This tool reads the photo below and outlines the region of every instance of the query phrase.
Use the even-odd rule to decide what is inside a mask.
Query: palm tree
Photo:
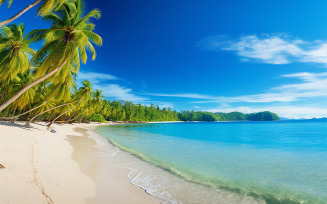
[[[76,95],[76,98],[79,99],[79,102],[73,107],[56,117],[48,126],[49,127],[59,118],[79,106],[82,107],[86,105],[90,100],[91,98],[91,94],[94,93],[94,92],[91,87],[91,85],[88,80],[85,80],[83,83],[82,81],[83,87],[80,88]]]
[[[110,114],[111,114],[110,105],[110,101],[105,99],[104,101],[103,99],[103,104],[102,106],[101,113],[106,119],[109,118]]]
[[[70,102],[64,103],[51,108],[36,115],[29,120],[26,124],[26,126],[29,126],[31,122],[39,116],[43,114],[58,108],[72,104],[76,102],[77,101],[72,101]]]
[[[15,101],[11,104],[11,109],[13,113],[11,117],[7,118],[2,118],[0,119],[13,120],[13,123],[15,119],[24,114],[18,114],[20,115],[18,117],[14,116],[16,111],[19,111],[19,113],[24,109],[26,108],[30,108],[30,107],[33,103],[34,98],[35,94],[35,89],[33,88],[27,91],[23,94]],[[27,84],[28,84],[33,80],[33,76],[28,72],[24,74],[19,73],[17,77],[11,82],[11,86],[8,86],[8,94],[15,92],[15,90],[19,90]]]
[[[72,96],[72,91],[75,92],[76,86],[75,81],[74,83],[73,78],[66,78],[66,80],[63,84],[59,84],[52,86],[52,83],[49,87],[50,90],[49,97],[54,98],[58,105],[54,107],[52,106],[51,108],[43,110],[43,111],[39,113],[30,120],[27,124],[28,125],[37,117],[52,110],[57,110],[55,109],[61,108],[72,104],[78,101],[76,100],[70,100],[72,99],[71,94]]]
[[[41,2],[42,2],[40,7],[38,9],[38,14],[43,15],[44,15],[53,9],[61,6],[66,0],[37,0],[35,1],[29,5],[13,16],[5,20],[0,22],[0,28],[10,23],[21,16],[29,10]],[[14,0],[9,0],[8,3],[8,7],[10,7],[13,1]],[[8,0],[0,0],[0,5],[6,1]]]
[[[101,94],[102,92],[102,91],[97,89],[96,92],[91,93],[92,99],[87,102],[80,110],[77,116],[77,119],[79,116],[81,122],[84,117],[88,118],[91,117],[91,116],[102,108],[102,98],[105,97]]]
[[[54,75],[66,66],[71,66],[75,67],[76,73],[79,69],[80,61],[86,64],[87,58],[86,50],[90,51],[93,55],[92,59],[94,60],[96,55],[92,42],[98,45],[102,45],[102,39],[100,36],[93,32],[95,25],[90,22],[90,18],[98,18],[101,16],[99,10],[95,9],[91,11],[86,15],[82,16],[84,6],[81,0],[77,0],[74,2],[64,2],[62,6],[56,11],[48,12],[42,19],[52,22],[52,26],[48,29],[43,29],[32,31],[29,35],[29,39],[34,41],[45,40],[45,45],[36,53],[32,59],[33,64],[40,64],[36,72],[36,76],[37,80],[22,89],[14,96],[0,106],[0,112],[14,101],[27,90]]]
[[[36,110],[40,108],[40,112],[43,112],[44,110],[42,108],[44,105],[46,110],[51,108],[54,106],[53,103],[53,97],[54,99],[55,95],[49,95],[49,87],[45,85],[47,84],[43,82],[39,84],[40,86],[36,89],[35,96],[33,99],[35,103],[30,107],[32,107],[34,108],[26,110],[26,112],[21,113],[13,117],[9,118],[4,118],[6,119],[13,120],[13,122],[18,118],[31,112]],[[16,102],[15,100],[14,104]],[[23,94],[24,95],[26,92]],[[18,98],[17,100],[19,100]],[[34,107],[32,106],[36,106]]]
[[[2,27],[4,35],[0,40],[0,80],[4,85],[15,79],[19,73],[24,73],[30,69],[29,62],[29,57],[34,55],[35,51],[29,47],[29,42],[24,36],[24,28],[25,30],[24,24],[17,25],[13,24],[6,27]]]
[[[93,95],[93,97],[91,101],[91,104],[94,109],[99,110],[101,107],[102,109],[102,105],[103,101],[102,99],[104,96],[102,95],[102,91],[97,89]]]
[[[17,100],[12,103],[12,105],[18,108],[18,110],[22,110],[28,106],[30,106],[33,102],[35,94],[35,90],[33,89],[34,88],[30,89],[20,96]],[[15,90],[18,90],[30,83],[33,79],[33,76],[28,72],[24,74],[18,74],[19,80],[18,82],[13,84],[12,88],[13,89],[8,92],[15,92]]]
[[[67,74],[66,78],[60,83],[54,83],[50,84],[49,89],[49,96],[54,96],[56,101],[59,102],[66,102],[71,101],[72,97],[72,93],[75,93],[76,91],[76,84],[72,75],[73,74]]]

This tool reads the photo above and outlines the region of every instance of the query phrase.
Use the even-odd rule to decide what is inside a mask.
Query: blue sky
[[[98,56],[94,62],[90,60],[81,69],[78,81],[88,79],[95,88],[99,88],[111,100],[130,100],[136,103],[148,104],[153,103],[165,107],[169,106],[177,110],[203,110],[217,112],[228,112],[232,111],[253,112],[268,110],[275,112],[282,117],[293,118],[327,117],[327,1],[319,0],[312,2],[298,0],[280,1],[260,1],[250,0],[246,1],[190,0],[91,0],[86,0],[87,9],[98,8],[102,11],[102,19],[94,21],[97,25],[95,31],[104,38],[103,46],[97,49]],[[36,17],[34,8],[15,22],[25,21],[27,31],[38,28],[45,28],[49,26]],[[9,11],[4,5],[0,7],[1,18],[9,16],[33,0],[15,0]]]

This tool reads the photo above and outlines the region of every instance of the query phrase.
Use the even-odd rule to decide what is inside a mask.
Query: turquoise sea
[[[154,195],[165,192],[170,195],[170,203],[216,203],[218,198],[225,200],[231,198],[230,203],[327,203],[327,121],[311,120],[297,121],[249,122],[194,122],[134,124],[103,126],[97,128],[97,132],[104,136],[113,144],[128,152],[173,175],[189,185],[180,185],[175,179],[160,186],[154,182],[150,185],[157,185],[153,193]],[[182,194],[192,188],[192,193],[188,196],[179,196],[178,192]],[[154,172],[152,180],[161,180]],[[149,182],[150,174],[142,182]],[[169,192],[169,188],[176,193]],[[147,185],[146,189],[152,187]]]

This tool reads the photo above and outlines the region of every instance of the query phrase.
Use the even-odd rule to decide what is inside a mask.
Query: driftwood
[[[4,169],[5,167],[4,166],[0,164],[0,169]]]

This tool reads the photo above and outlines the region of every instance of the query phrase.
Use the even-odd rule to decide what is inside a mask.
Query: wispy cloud
[[[93,89],[97,89],[102,90],[102,94],[109,98],[112,98],[116,100],[121,100],[138,102],[142,102],[148,100],[148,98],[139,96],[133,93],[133,90],[124,86],[122,86],[118,84],[112,84],[113,81],[124,81],[124,80],[116,76],[110,75],[110,74],[91,72],[79,72],[77,78],[77,82],[80,83],[85,80],[89,80],[89,81],[92,85]]]
[[[301,73],[295,73],[286,75],[282,75],[282,77],[291,78],[297,78],[301,82],[279,86],[267,91],[267,93],[259,94],[230,97],[207,95],[192,93],[187,93],[169,94],[157,93],[147,94],[154,96],[175,97],[197,99],[204,99],[202,100],[193,101],[192,103],[233,103],[237,102],[258,103],[285,102],[291,102],[300,100],[305,99],[321,97],[327,97],[327,72],[321,73],[312,73],[305,72]]]
[[[126,85],[126,80],[116,76],[110,74],[91,72],[79,72],[77,78],[77,83],[81,84],[81,82],[85,80],[89,80],[92,85],[92,88],[102,90],[102,94],[108,98],[114,100],[132,101],[132,102],[150,106],[152,103],[159,106],[161,108],[169,108],[167,107],[173,108],[174,104],[170,102],[154,101],[150,99],[152,98],[142,96],[142,94],[135,93],[131,88],[116,83],[121,82],[125,82]],[[112,82],[115,81],[115,83]]]
[[[296,92],[305,93],[309,94],[309,92],[321,92],[321,94],[324,94],[325,90],[327,90],[327,72],[319,73],[313,73],[304,72],[300,73],[297,73],[285,75],[282,75],[282,77],[292,78],[296,78],[303,81],[302,83],[290,84],[289,84],[274,88],[272,89],[279,90],[287,90],[292,92]]]
[[[115,76],[108,74],[102,73],[90,72],[86,72],[80,71],[78,74],[78,81],[82,81],[87,80],[92,81],[92,82],[97,84],[101,82],[111,81],[118,80],[122,80],[122,79],[116,76]]]
[[[120,85],[116,84],[95,84],[94,87],[103,91],[102,93],[107,97],[111,98],[115,98],[117,100],[121,100],[137,102],[142,102],[148,100],[148,98],[139,96],[134,94],[133,95],[132,89],[124,87]]]
[[[267,35],[251,35],[243,36],[238,39],[234,40],[229,39],[225,36],[210,36],[205,38],[198,42],[198,45],[204,49],[217,51],[222,50],[234,52],[241,57],[242,61],[256,61],[271,64],[288,64],[294,62],[308,62],[319,63],[327,65],[327,41],[322,41],[318,40],[309,42],[299,39],[295,39],[285,34],[273,34]]]

